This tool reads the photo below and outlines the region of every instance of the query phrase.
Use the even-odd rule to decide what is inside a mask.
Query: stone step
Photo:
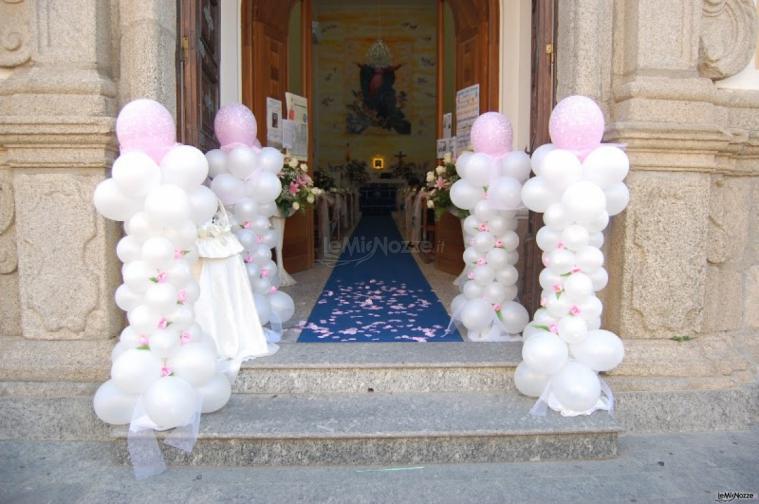
[[[441,343],[422,344],[413,343],[341,343],[283,344],[276,355],[244,362],[234,389],[238,393],[293,394],[383,392],[389,393],[406,392],[461,392],[466,391],[501,392],[513,389],[513,371],[521,359],[521,343]]]
[[[598,413],[586,417],[564,418],[552,412],[544,417],[534,417],[527,414],[534,401],[514,393],[430,393],[390,394],[382,393],[267,396],[250,394],[235,394],[223,410],[203,417],[197,442],[193,451],[189,455],[162,444],[167,461],[175,465],[243,466],[267,465],[372,465],[598,459],[616,456],[619,426],[607,413]],[[127,460],[126,427],[112,430],[115,458],[124,464]]]

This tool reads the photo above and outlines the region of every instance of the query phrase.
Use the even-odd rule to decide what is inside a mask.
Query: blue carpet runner
[[[298,339],[299,342],[416,342],[461,341],[461,337],[455,329],[446,335],[449,316],[420,270],[390,215],[363,216],[341,255]]]

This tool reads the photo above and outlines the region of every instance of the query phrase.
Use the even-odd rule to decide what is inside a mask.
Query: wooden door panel
[[[441,217],[436,224],[435,234],[436,240],[436,247],[435,264],[437,269],[457,276],[464,268],[463,254],[464,250],[464,243],[460,220],[446,211]]]

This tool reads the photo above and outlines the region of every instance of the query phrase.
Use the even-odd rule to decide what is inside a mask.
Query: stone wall
[[[605,325],[619,333],[626,343],[626,359],[610,378],[623,390],[670,388],[727,388],[754,381],[759,360],[759,329],[757,311],[759,275],[759,212],[759,91],[718,89],[714,82],[741,70],[752,57],[756,41],[757,19],[753,0],[572,0],[559,2],[558,98],[577,93],[590,95],[601,103],[608,121],[605,140],[625,144],[633,166],[627,180],[632,196],[629,208],[613,220],[607,240],[608,264],[611,281],[606,293]]]
[[[103,342],[119,334],[125,319],[111,299],[120,279],[120,265],[113,248],[121,235],[121,226],[97,216],[91,203],[94,187],[106,177],[117,152],[114,133],[115,116],[121,104],[140,95],[159,99],[172,111],[176,110],[175,71],[176,23],[175,3],[158,0],[52,0],[42,1],[24,0],[0,3],[0,16],[4,30],[0,56],[0,335],[20,358],[33,352],[60,356],[61,363],[72,354],[70,340],[82,340],[75,348],[80,355],[89,348],[102,354]]]

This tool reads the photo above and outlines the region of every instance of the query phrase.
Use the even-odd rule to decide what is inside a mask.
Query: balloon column
[[[206,155],[210,166],[211,188],[236,219],[235,234],[245,249],[243,255],[253,291],[256,307],[262,324],[270,323],[275,326],[288,320],[294,315],[294,304],[291,297],[278,289],[280,282],[277,265],[272,259],[271,249],[275,247],[279,237],[272,227],[271,218],[278,214],[276,200],[283,189],[278,174],[283,169],[284,157],[279,150],[268,147],[260,148],[256,146],[257,122],[251,111],[241,103],[222,107],[215,116],[214,126],[221,148],[209,151]],[[279,333],[268,331],[269,340],[275,341],[279,339]]]
[[[618,336],[601,328],[602,303],[594,293],[606,287],[608,278],[601,249],[604,241],[603,231],[609,223],[609,216],[620,213],[629,202],[629,192],[623,181],[629,170],[629,161],[624,151],[613,145],[600,143],[605,128],[601,110],[591,99],[581,96],[571,96],[558,103],[550,118],[549,127],[552,143],[541,146],[534,152],[531,163],[536,176],[527,181],[522,190],[523,201],[530,210],[544,213],[544,225],[536,235],[537,244],[543,251],[544,268],[538,277],[542,287],[541,306],[524,332],[523,361],[516,369],[515,382],[517,389],[525,395],[541,398],[549,407],[566,415],[589,414],[598,409],[609,410],[613,405],[610,389],[598,378],[598,372],[611,370],[622,362],[624,353],[623,344]]]
[[[111,424],[129,424],[137,403],[157,428],[170,428],[186,425],[192,421],[200,398],[202,413],[218,410],[227,403],[231,392],[230,383],[224,375],[216,372],[216,352],[214,344],[194,321],[193,305],[199,294],[199,288],[192,275],[192,265],[198,259],[195,244],[198,226],[211,219],[217,208],[217,198],[203,183],[209,171],[204,154],[193,147],[175,143],[175,126],[171,115],[163,106],[152,100],[140,99],[128,103],[118,115],[116,129],[121,151],[112,168],[112,177],[100,183],[94,192],[94,204],[100,214],[110,219],[124,222],[126,234],[118,243],[117,255],[123,263],[122,274],[124,283],[116,290],[115,299],[118,306],[126,312],[129,324],[122,332],[112,354],[111,379],[100,386],[94,397],[94,409],[99,419]]]
[[[462,292],[452,302],[452,315],[464,325],[469,339],[475,341],[504,341],[521,332],[530,319],[526,309],[516,301],[518,272],[516,268],[519,240],[517,232],[516,210],[522,207],[521,198],[522,185],[530,174],[530,159],[524,152],[511,152],[512,130],[509,119],[500,113],[490,112],[480,115],[471,128],[471,138],[475,153],[465,152],[457,159],[456,168],[461,178],[452,185],[450,193],[451,200],[455,206],[471,213],[463,222],[466,247],[463,255],[467,280],[463,283]]]

